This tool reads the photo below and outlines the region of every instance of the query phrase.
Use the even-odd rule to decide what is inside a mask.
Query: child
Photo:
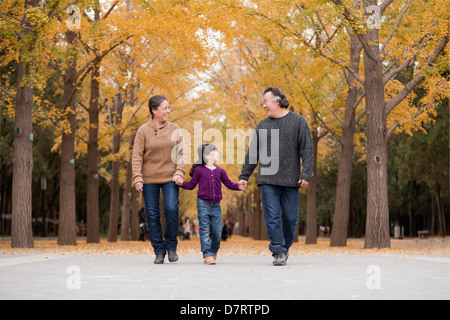
[[[220,242],[222,230],[222,222],[220,201],[222,200],[221,181],[227,187],[232,190],[242,190],[243,187],[233,182],[229,179],[225,170],[213,164],[219,160],[219,154],[215,146],[211,144],[204,144],[198,149],[199,159],[193,166],[190,171],[191,180],[178,185],[184,189],[193,190],[199,184],[197,198],[198,217],[200,229],[201,250],[203,253],[204,263],[208,265],[212,265],[216,263],[217,253],[220,247]]]

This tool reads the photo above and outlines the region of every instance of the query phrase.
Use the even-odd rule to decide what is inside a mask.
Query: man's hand
[[[244,180],[240,180],[238,183],[239,190],[244,191],[246,190],[248,185],[248,181]]]
[[[300,187],[304,187],[308,186],[309,182],[307,180],[301,179],[300,179],[298,183],[300,184]]]

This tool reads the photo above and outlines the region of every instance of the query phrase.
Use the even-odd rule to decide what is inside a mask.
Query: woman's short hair
[[[153,119],[153,110],[157,110],[163,101],[168,100],[165,96],[160,95],[156,95],[149,99],[149,110]]]

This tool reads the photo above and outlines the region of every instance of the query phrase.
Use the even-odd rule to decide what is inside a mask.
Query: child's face
[[[210,163],[214,163],[219,161],[219,152],[217,150],[213,150],[209,155],[205,155],[205,159]]]

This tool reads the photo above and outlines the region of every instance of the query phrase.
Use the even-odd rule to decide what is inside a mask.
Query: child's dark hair
[[[161,103],[166,100],[168,101],[166,97],[161,95],[156,95],[149,99],[149,110],[151,114],[151,115],[153,119],[153,110],[157,110]]]
[[[206,160],[204,156],[207,155],[208,155],[213,151],[218,149],[212,144],[203,144],[198,148],[197,152],[198,151],[199,160],[193,164],[192,168],[191,168],[189,173],[191,177],[192,177],[196,167],[201,166],[205,166],[206,164]]]

